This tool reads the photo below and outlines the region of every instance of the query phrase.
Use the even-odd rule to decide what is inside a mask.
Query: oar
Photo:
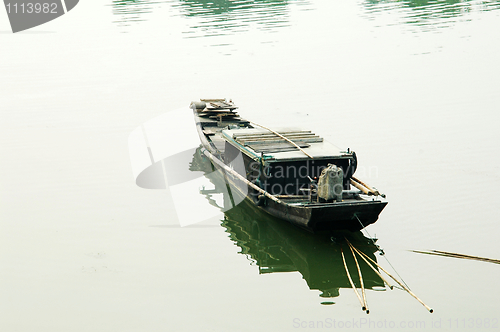
[[[349,281],[354,291],[360,302],[363,311],[367,309],[366,308],[358,292],[357,291],[355,286],[352,280],[347,266],[342,248],[341,247],[341,252],[344,265]]]
[[[359,276],[362,293],[364,304],[365,309],[366,307],[366,313],[369,314],[369,311],[367,303],[364,285],[363,279],[360,267],[354,252],[351,246],[350,247],[351,251],[355,261]],[[347,242],[347,239],[346,240]]]
[[[376,265],[390,277],[395,281],[405,290],[411,295],[418,301],[431,313],[433,313],[433,309],[428,306],[421,300],[410,290],[398,280],[394,277],[376,262],[363,252],[356,250],[357,252],[362,254],[363,255]]]

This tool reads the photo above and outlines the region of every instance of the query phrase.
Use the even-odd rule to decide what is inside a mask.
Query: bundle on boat
[[[229,119],[239,116],[234,110],[238,108],[231,101],[227,101],[224,99],[201,99],[200,102],[193,102],[194,105],[198,111],[199,116],[208,118],[220,121]]]

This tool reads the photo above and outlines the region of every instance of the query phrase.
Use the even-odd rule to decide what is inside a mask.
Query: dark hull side
[[[255,194],[244,195],[245,190],[241,190],[241,181],[235,181],[230,175],[226,179],[230,184],[232,190],[231,194],[242,199],[246,199],[257,208],[273,216],[287,221],[293,224],[309,231],[342,230],[358,231],[371,224],[375,223],[379,219],[377,218],[388,202],[359,200],[359,202],[347,203],[343,202],[339,203],[320,203],[305,205],[291,205],[284,202],[278,203],[270,199],[266,198],[263,204],[257,202]],[[252,188],[247,188],[249,194],[252,192]]]
[[[284,219],[303,228],[314,231],[333,230],[345,230],[356,231],[376,222],[380,213],[388,202],[372,201],[367,201],[355,203],[335,203],[304,206],[292,206],[285,204],[277,204],[273,201],[269,200],[267,205],[261,208],[268,213],[279,218]]]

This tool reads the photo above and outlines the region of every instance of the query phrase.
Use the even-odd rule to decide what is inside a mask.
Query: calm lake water
[[[0,331],[258,331],[346,330],[499,331],[500,325],[498,309],[500,265],[418,254],[409,250],[440,250],[500,259],[497,231],[500,215],[497,190],[500,186],[500,61],[500,1],[322,1],[318,0],[202,1],[123,1],[101,2],[81,1],[71,12],[45,25],[12,35],[6,13],[0,10],[0,139],[0,218]],[[337,243],[323,237],[316,237],[241,207],[187,227],[180,227],[170,191],[138,188],[133,175],[128,146],[129,134],[148,120],[189,105],[191,99],[231,97],[243,116],[270,127],[293,125],[308,127],[336,145],[356,151],[359,163],[357,176],[386,194],[389,203],[377,222],[353,238],[362,250],[391,272],[391,264],[416,295],[436,311],[432,314],[402,290],[383,290],[377,276],[364,266],[370,315],[365,314],[348,283]],[[376,253],[363,236],[376,236],[389,261]],[[186,202],[180,209],[195,210],[210,202],[202,195],[197,204]],[[348,266],[355,266],[350,255]]]

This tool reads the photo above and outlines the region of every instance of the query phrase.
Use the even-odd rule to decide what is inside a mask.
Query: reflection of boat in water
[[[223,192],[223,199],[220,208],[225,213],[222,226],[226,228],[230,238],[241,248],[241,253],[252,259],[259,268],[259,273],[300,272],[307,283],[310,289],[322,291],[321,297],[338,297],[340,288],[351,288],[343,262],[341,254],[341,247],[343,249],[353,282],[359,287],[360,282],[356,269],[356,264],[344,238],[345,237],[358,249],[374,260],[377,249],[372,240],[363,236],[361,232],[332,232],[316,234],[305,232],[289,223],[285,223],[256,208],[247,199],[235,206],[223,174],[215,170],[209,159],[202,154],[199,148],[194,155],[190,170],[195,171],[203,171],[215,188],[201,191],[212,204],[216,205],[213,196]],[[375,289],[384,287],[384,282],[365,262],[358,258],[365,289]]]
[[[226,211],[223,224],[233,241],[242,249],[241,253],[245,254],[255,261],[259,268],[259,273],[291,272],[296,271],[300,272],[310,288],[320,290],[322,297],[335,297],[339,295],[339,288],[351,288],[343,263],[340,248],[342,247],[346,256],[346,260],[354,283],[359,287],[360,283],[356,270],[356,264],[343,238],[345,235],[354,246],[375,260],[376,246],[370,244],[371,240],[363,236],[360,232],[344,234],[338,233],[332,236],[339,242],[332,242],[329,236],[306,233],[289,224],[285,223],[254,209],[249,203],[245,201],[234,208]],[[365,288],[369,289],[384,287],[384,283],[376,273],[364,262],[358,258]]]
[[[191,37],[200,36],[212,36],[233,34],[247,31],[252,28],[271,31],[284,27],[289,26],[290,13],[292,4],[304,5],[306,1],[302,0],[241,0],[237,1],[219,0],[181,0],[172,5],[183,15],[190,18],[196,18],[195,23],[191,25]]]
[[[366,12],[366,16],[371,20],[376,19],[379,15],[385,18],[387,14],[393,14],[397,25],[405,24],[406,25],[430,31],[454,26],[457,22],[465,20],[471,20],[475,17],[470,14],[481,12],[486,12],[500,9],[500,1],[449,0],[375,0],[364,0],[363,5]]]
[[[211,15],[215,16],[223,14],[227,14],[233,12],[240,12],[243,14],[248,14],[253,8],[261,8],[273,13],[276,11],[275,8],[284,9],[289,5],[290,0],[242,0],[238,1],[218,0],[180,0],[178,6],[185,10],[187,16],[206,16]]]
[[[237,108],[232,102],[221,99],[207,99],[191,104],[200,140],[204,149],[203,153],[219,168],[224,171],[233,195],[245,198],[263,211],[310,231],[335,230],[359,230],[377,221],[380,213],[388,203],[378,198],[385,196],[354,177],[357,166],[356,154],[348,149],[342,150],[310,131],[296,128],[282,128],[275,131],[241,118],[233,111]]]

